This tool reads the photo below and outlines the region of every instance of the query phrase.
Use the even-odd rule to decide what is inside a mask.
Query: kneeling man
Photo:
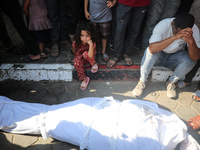
[[[142,59],[140,75],[140,79],[137,85],[133,91],[133,95],[139,98],[142,94],[146,84],[147,78],[151,70],[154,65],[165,66],[165,67],[173,69],[174,71],[167,81],[167,96],[170,98],[177,98],[175,87],[176,89],[175,83],[186,75],[194,66],[199,57],[198,53],[200,49],[200,38],[199,31],[198,27],[194,23],[194,19],[193,15],[189,14],[181,14],[175,18],[171,18],[165,19],[159,22],[154,29],[151,37],[149,41],[149,46],[146,50]],[[187,44],[188,50],[185,50]]]

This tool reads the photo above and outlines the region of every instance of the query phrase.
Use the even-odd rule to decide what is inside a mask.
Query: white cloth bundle
[[[139,150],[137,149],[145,150],[149,149],[158,150],[174,150],[178,143],[182,142],[180,149],[183,150],[199,150],[200,148],[199,144],[187,133],[187,127],[175,114],[160,108],[155,103],[141,100],[125,100],[121,102],[113,99],[112,97],[98,98],[92,97],[79,99],[79,100],[51,106],[42,104],[20,102],[18,101],[13,101],[0,95],[0,129],[9,132],[22,134],[26,133],[37,134],[42,134],[43,138],[50,137],[79,146],[80,146],[80,149],[97,150]]]

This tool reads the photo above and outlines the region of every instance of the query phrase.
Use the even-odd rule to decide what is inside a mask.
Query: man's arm
[[[193,36],[189,36],[191,37],[183,37],[183,41],[184,39],[188,44],[188,51],[190,58],[194,61],[198,61],[200,58],[200,48],[198,48],[194,39]]]
[[[158,42],[152,43],[149,45],[149,49],[150,53],[153,53],[151,54],[161,51],[167,47],[174,41],[183,37],[188,37],[192,36],[192,29],[190,28],[187,28],[180,30],[178,33],[164,40]]]
[[[116,3],[116,0],[111,0],[113,1],[109,0],[107,2],[107,7],[109,8],[113,7]]]
[[[158,42],[152,43],[149,45],[149,49],[150,53],[153,53],[151,54],[156,53],[161,51],[170,45],[175,39],[175,37],[173,36],[171,37],[170,37],[164,40]]]

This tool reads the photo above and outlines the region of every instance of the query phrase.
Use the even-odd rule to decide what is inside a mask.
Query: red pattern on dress
[[[84,70],[85,64],[89,64],[87,63],[89,62],[91,66],[95,64],[93,63],[97,62],[95,61],[96,49],[96,44],[94,41],[93,45],[94,49],[94,57],[90,58],[89,59],[88,53],[89,49],[89,45],[88,44],[84,44],[86,45],[81,44],[79,49],[76,50],[76,52],[74,60],[74,66],[76,69],[79,79],[80,80],[84,80],[82,79],[86,78],[86,76]],[[76,44],[74,41],[72,45],[75,49],[76,48]]]

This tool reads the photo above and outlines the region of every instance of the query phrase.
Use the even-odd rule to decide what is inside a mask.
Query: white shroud
[[[22,134],[41,134],[44,139],[50,137],[79,146],[80,146],[80,149],[97,150],[139,150],[137,149],[145,150],[149,149],[158,150],[172,150],[181,142],[180,150],[199,150],[200,147],[196,141],[188,134],[186,125],[174,114],[158,107],[156,103],[140,100],[125,100],[122,102],[115,100],[111,97],[97,98],[92,97],[79,99],[79,100],[51,106],[42,104],[14,101],[0,95],[0,129],[8,132]]]

